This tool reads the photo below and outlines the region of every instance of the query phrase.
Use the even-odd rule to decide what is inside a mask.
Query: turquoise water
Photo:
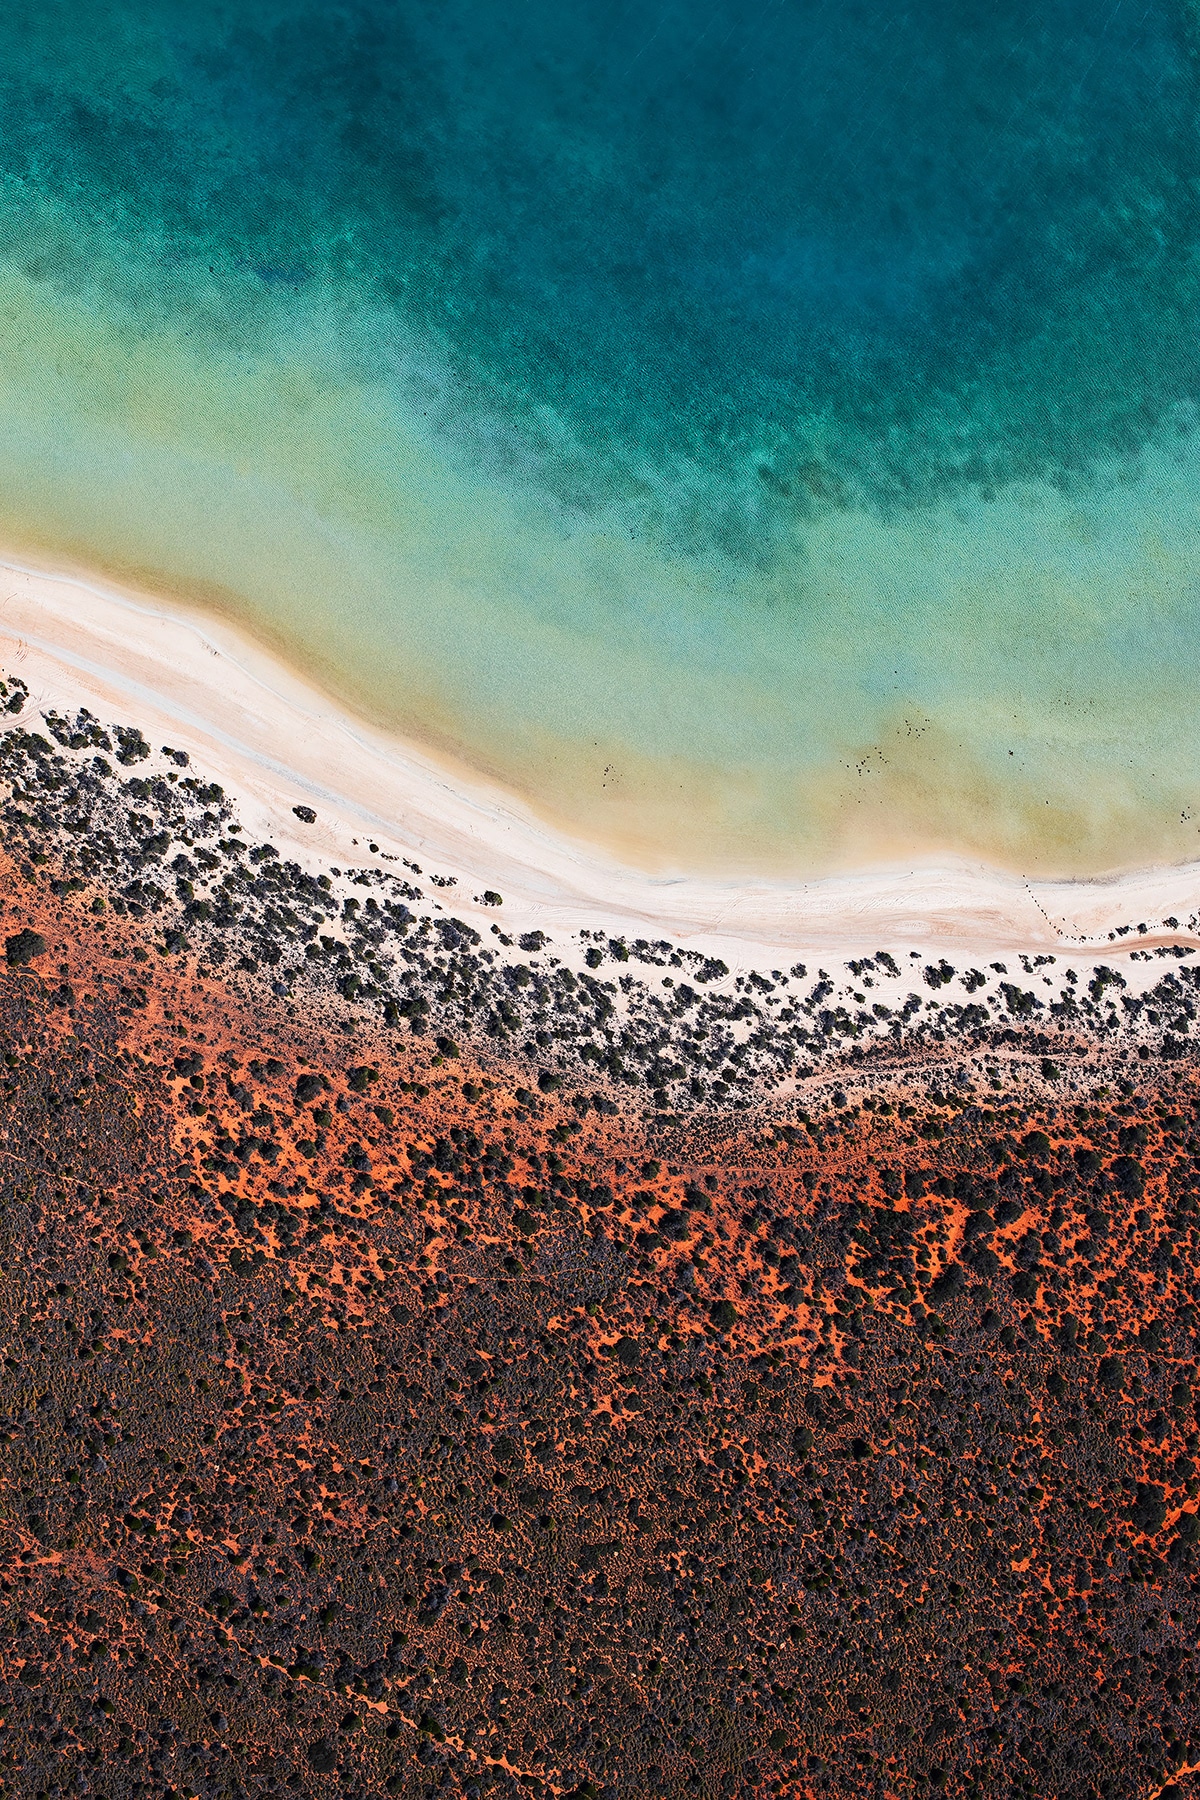
[[[552,818],[651,862],[802,871],[945,847],[1046,873],[1200,852],[1200,412],[1200,47],[1190,6],[826,4],[328,4],[34,3],[0,22],[0,530],[10,542],[223,609],[309,669],[358,710],[503,780]]]

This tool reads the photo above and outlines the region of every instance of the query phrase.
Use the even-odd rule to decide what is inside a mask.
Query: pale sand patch
[[[551,829],[503,790],[351,718],[319,690],[223,621],[97,583],[79,574],[48,574],[11,560],[0,563],[0,666],[29,683],[32,711],[91,709],[101,720],[139,725],[157,750],[164,741],[189,752],[201,772],[236,796],[246,828],[310,867],[350,864],[406,872],[367,845],[458,881],[436,895],[450,912],[516,933],[540,928],[561,945],[584,929],[670,942],[721,957],[734,968],[785,966],[798,956],[842,958],[884,949],[966,953],[980,958],[1017,950],[1081,957],[1164,942],[1199,943],[1200,864],[1161,868],[1091,880],[1033,881],[947,858],[798,882],[646,874]],[[1150,933],[1113,944],[1109,932],[1145,923]],[[297,802],[314,807],[319,822],[306,828],[292,814]],[[487,887],[503,894],[503,909],[487,908],[475,898]]]

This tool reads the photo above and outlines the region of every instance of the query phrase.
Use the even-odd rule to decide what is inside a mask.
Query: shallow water
[[[1041,873],[1083,871],[1200,852],[1198,616],[1200,80],[1190,7],[777,5],[351,6],[71,3],[0,21],[0,528],[9,541],[219,607],[304,664],[358,710],[500,777],[550,816],[647,862],[808,871],[946,847]]]

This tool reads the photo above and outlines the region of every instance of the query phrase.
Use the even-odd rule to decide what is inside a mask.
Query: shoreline
[[[444,878],[455,878],[455,910],[514,931],[541,930],[557,942],[601,926],[608,934],[655,935],[723,957],[734,969],[808,953],[845,958],[887,945],[980,955],[1023,949],[1084,957],[1125,947],[1200,943],[1200,863],[1079,879],[1034,881],[948,856],[796,881],[647,874],[553,829],[501,788],[356,720],[313,685],[228,623],[105,587],[79,574],[52,574],[0,559],[0,662],[28,684],[32,710],[90,707],[105,719],[130,710],[144,730],[169,737],[237,795],[248,829],[265,832],[305,864],[352,856],[384,868],[400,860],[431,862]],[[472,899],[484,887],[503,893],[502,913]],[[291,810],[300,803],[317,811],[315,825],[300,825]]]

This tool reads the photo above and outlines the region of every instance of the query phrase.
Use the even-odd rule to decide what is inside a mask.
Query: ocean
[[[216,610],[306,670],[351,710],[509,788],[553,823],[650,867],[796,875],[949,853],[1041,875],[1087,873],[1200,854],[1200,337],[1200,40],[1192,5],[744,4],[348,4],[34,1],[0,20],[0,537],[15,552]]]

